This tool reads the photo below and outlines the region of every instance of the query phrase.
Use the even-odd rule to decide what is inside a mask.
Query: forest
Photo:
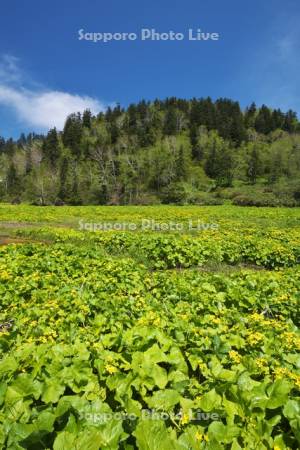
[[[291,110],[286,112],[263,105],[259,107],[253,103],[243,110],[238,102],[224,98],[213,101],[210,97],[188,100],[172,97],[164,100],[142,101],[124,108],[118,104],[95,116],[89,110],[67,116],[62,132],[53,127],[47,134],[22,134],[18,140],[0,138],[0,201],[15,203],[23,202],[35,205],[117,205],[180,204],[217,205],[226,202],[244,206],[300,206],[300,125],[295,112]]]

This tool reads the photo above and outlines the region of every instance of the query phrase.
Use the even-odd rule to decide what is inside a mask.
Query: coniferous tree
[[[255,128],[258,133],[267,134],[274,130],[274,124],[272,119],[272,115],[270,110],[267,106],[263,105],[260,109],[257,115],[255,122]]]
[[[155,144],[157,136],[154,130],[150,125],[151,124],[148,124],[143,127],[141,125],[138,129],[138,133],[137,131],[139,145],[142,147],[148,147]]]
[[[255,119],[257,110],[256,105],[254,102],[250,105],[250,107],[246,109],[245,116],[245,127],[248,128],[254,128],[255,124]]]
[[[116,122],[117,121],[111,121],[110,124],[109,128],[110,132],[111,139],[111,143],[114,144],[117,142],[118,138],[120,135],[120,131],[118,126]]]
[[[296,129],[297,121],[297,117],[296,113],[291,110],[289,110],[286,114],[284,118],[283,127],[284,130],[290,133],[294,132]]]
[[[254,147],[251,153],[249,161],[247,167],[247,177],[251,184],[255,184],[256,182],[259,171],[260,164],[258,151],[257,151],[256,147]]]
[[[75,169],[73,175],[73,182],[71,187],[70,198],[70,204],[73,205],[81,205],[82,203],[79,192],[79,189],[78,176],[76,168]]]
[[[203,150],[200,145],[198,139],[198,129],[196,125],[193,125],[190,129],[190,134],[189,134],[192,152],[192,158],[198,161],[201,161],[203,157]]]
[[[44,141],[43,146],[43,152],[45,160],[49,162],[52,168],[55,168],[57,165],[60,152],[59,149],[59,142],[57,133],[56,128],[52,128],[48,133]]]
[[[272,120],[274,129],[284,129],[285,120],[285,116],[280,109],[274,109],[272,113]]]
[[[33,165],[32,159],[31,148],[27,148],[26,151],[26,157],[25,170],[25,174],[27,175],[32,171]]]
[[[271,162],[271,167],[268,181],[269,181],[270,184],[277,182],[282,174],[282,155],[280,151],[277,151],[274,156]]]
[[[137,130],[137,109],[135,105],[134,104],[130,104],[127,110],[127,114],[126,119],[124,125],[125,131],[130,134],[135,134]]]
[[[58,195],[59,199],[65,202],[67,201],[69,196],[68,185],[68,180],[69,164],[69,160],[65,155],[62,160],[60,169],[59,174],[59,183],[60,181],[59,191]]]
[[[200,125],[205,125],[208,130],[212,130],[216,128],[216,107],[211,98],[209,97],[201,101],[201,115],[202,117]]]
[[[218,186],[228,187],[232,186],[233,176],[233,160],[232,153],[229,147],[225,146],[219,154],[218,157],[216,167],[217,178],[216,176]]]
[[[208,177],[212,178],[216,178],[218,174],[217,161],[218,157],[217,146],[217,140],[218,139],[214,138],[210,147],[209,151],[208,156],[205,163],[205,171]]]
[[[83,112],[82,121],[82,126],[89,129],[91,128],[91,122],[92,114],[90,110],[88,109]]]
[[[4,138],[0,136],[0,152],[4,151],[5,147],[5,140]]]
[[[177,114],[175,108],[171,107],[167,110],[165,118],[164,129],[163,131],[165,135],[175,135],[177,132]]]
[[[21,147],[24,147],[26,145],[27,141],[24,133],[21,133],[20,137],[17,142],[17,145]]]
[[[233,160],[232,151],[227,143],[215,133],[213,133],[208,144],[209,146],[209,151],[206,160],[204,168],[207,175],[211,178],[216,179],[217,185],[226,187],[227,186],[231,186],[233,178]]]
[[[3,149],[6,154],[11,158],[12,158],[14,154],[16,149],[16,145],[13,139],[11,138],[9,138],[5,143],[5,145]]]
[[[17,174],[16,168],[13,162],[10,163],[12,164],[10,164],[7,172],[6,181],[7,190],[8,194],[12,194],[14,195],[18,193],[19,183],[19,178]]]
[[[239,104],[228,99],[220,99],[216,101],[216,128],[220,136],[224,139],[229,140],[238,145],[244,140],[246,139],[246,132],[244,126],[244,118],[240,108]]]
[[[175,175],[177,180],[179,181],[183,181],[187,179],[189,170],[189,165],[186,153],[184,148],[182,144],[179,149],[177,158],[176,163],[175,171],[176,175]]]
[[[66,120],[62,135],[62,139],[64,146],[70,149],[72,154],[77,158],[79,158],[81,153],[82,124],[81,116],[78,112],[78,114],[71,114]]]

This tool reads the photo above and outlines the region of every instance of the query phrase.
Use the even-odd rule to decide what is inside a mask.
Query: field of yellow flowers
[[[26,449],[83,450],[179,450],[300,449],[300,210],[279,208],[197,207],[36,207],[24,205],[13,206],[1,204],[0,209],[0,333],[0,448],[14,450]]]

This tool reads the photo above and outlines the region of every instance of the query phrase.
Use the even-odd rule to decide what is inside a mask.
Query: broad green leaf
[[[201,409],[206,412],[211,412],[216,410],[221,404],[221,396],[217,393],[215,389],[213,388],[212,390],[202,396],[199,401],[198,404]]]
[[[180,399],[180,395],[177,391],[169,389],[164,389],[166,390],[161,390],[154,393],[152,397],[145,398],[149,407],[155,409],[167,411],[171,410],[175,405],[179,403]]]
[[[142,419],[144,420],[140,420],[133,434],[136,438],[139,450],[177,450],[178,446],[173,436],[169,433],[163,420],[148,420]]]

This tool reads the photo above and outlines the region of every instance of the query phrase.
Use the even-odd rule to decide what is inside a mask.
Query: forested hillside
[[[234,204],[245,205],[295,206],[300,205],[300,124],[294,111],[283,112],[279,109],[273,110],[264,105],[258,108],[254,103],[243,112],[238,102],[227,99],[220,99],[214,102],[210,98],[186,100],[169,98],[164,101],[141,102],[124,109],[118,105],[95,117],[87,109],[83,114],[75,113],[67,118],[62,133],[53,128],[45,135],[22,135],[18,141],[0,139],[0,200],[16,203],[25,202],[42,205],[55,204],[142,204],[165,203],[216,204],[231,200]]]

